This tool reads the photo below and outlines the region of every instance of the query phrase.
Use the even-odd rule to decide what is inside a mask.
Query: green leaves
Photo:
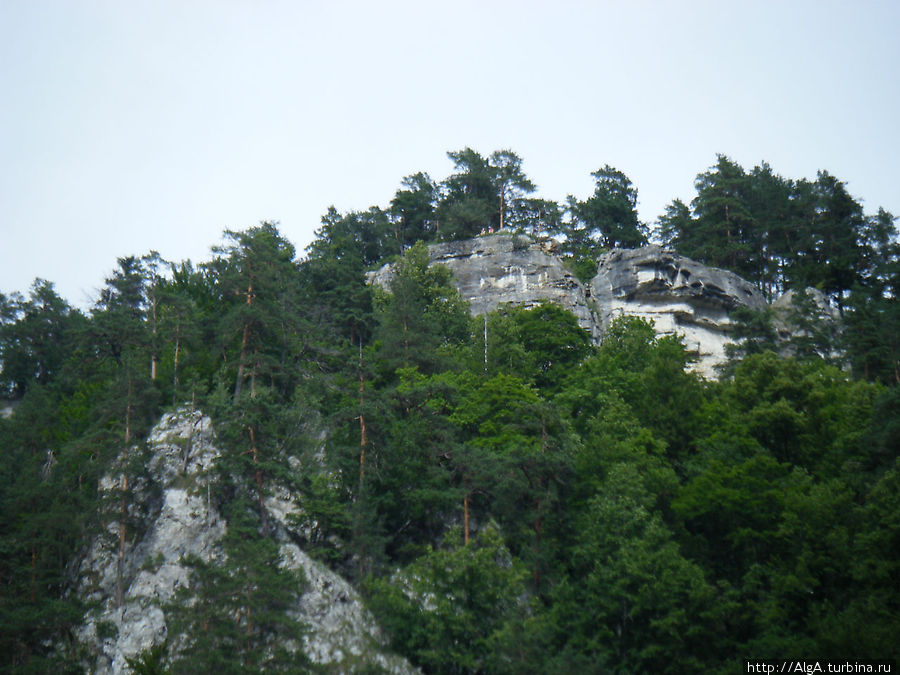
[[[371,603],[397,648],[429,672],[668,672],[728,669],[722,654],[867,656],[897,654],[898,503],[897,242],[893,215],[866,216],[841,181],[824,172],[812,181],[783,179],[764,164],[747,171],[724,156],[698,178],[693,203],[674,202],[660,220],[660,238],[688,255],[738,270],[774,297],[791,284],[815,284],[842,307],[844,333],[829,332],[800,292],[793,359],[776,356],[773,316],[744,316],[737,335],[747,338],[725,380],[707,383],[684,371],[690,357],[677,338],[658,338],[648,323],[627,316],[614,321],[597,347],[571,314],[554,305],[503,309],[472,320],[445,267],[431,264],[424,241],[469,236],[499,225],[559,235],[585,279],[595,273],[598,248],[644,243],[646,230],[636,217],[637,190],[625,175],[608,165],[596,173],[593,195],[569,200],[568,223],[555,201],[527,198],[534,188],[515,153],[501,150],[486,157],[468,148],[450,154],[455,172],[441,183],[420,172],[405,178],[389,207],[346,213],[329,210],[303,262],[273,223],[231,232],[210,263],[169,265],[155,255],[121,258],[90,316],[81,315],[39,280],[26,297],[0,294],[0,394],[18,401],[13,417],[0,420],[0,648],[3,668],[61,671],[79,657],[66,641],[84,608],[70,591],[69,562],[107,524],[129,507],[125,488],[107,505],[97,496],[97,480],[109,470],[139,474],[146,463],[138,452],[127,467],[110,464],[125,446],[135,447],[164,402],[190,399],[214,415],[220,451],[213,497],[228,518],[228,533],[216,562],[193,561],[191,587],[171,614],[170,633],[184,640],[172,672],[293,672],[310,668],[293,653],[305,629],[290,617],[304,582],[285,569],[265,503],[275,490],[287,490],[302,507],[293,534],[340,572],[367,582]],[[365,272],[397,255],[388,292],[366,286]],[[160,671],[162,655],[148,650],[130,665],[137,670]],[[826,363],[843,341],[855,376]]]
[[[303,591],[305,582],[301,573],[283,568],[278,543],[258,533],[259,522],[250,503],[240,497],[227,504],[228,529],[223,542],[224,561],[203,562],[196,559],[187,562],[193,567],[190,586],[177,595],[168,612],[173,617],[170,635],[177,636],[182,645],[172,666],[172,673],[221,672],[236,673],[271,672],[308,673],[308,663],[300,649],[305,627],[289,613]]]
[[[27,300],[18,296],[3,298],[0,321],[0,391],[5,398],[20,399],[33,384],[48,384],[55,379],[76,347],[78,334],[83,329],[84,317],[57,295],[50,282],[37,278],[32,287]]]
[[[715,592],[706,580],[702,569],[684,557],[671,532],[654,506],[655,495],[648,490],[638,465],[626,460],[610,465],[594,496],[579,514],[576,541],[571,552],[571,572],[568,583],[559,587],[558,605],[551,610],[559,619],[566,639],[577,649],[591,655],[596,662],[631,672],[680,672],[684,662],[699,664],[700,644],[715,644],[719,638],[715,625]]]
[[[376,337],[380,342],[380,359],[387,368],[385,376],[389,377],[396,368],[416,366],[426,373],[433,373],[444,368],[452,354],[452,347],[466,341],[469,336],[469,316],[467,307],[450,281],[450,272],[442,266],[430,266],[427,247],[420,243],[410,249],[397,261],[388,294],[381,295],[377,312],[378,326]]]
[[[875,216],[865,216],[861,204],[846,190],[846,184],[826,171],[819,171],[815,181],[787,179],[777,174],[764,162],[748,171],[725,155],[718,155],[716,164],[695,179],[696,195],[689,208],[679,200],[672,202],[658,221],[659,237],[665,245],[672,246],[680,253],[710,265],[730,269],[756,284],[772,300],[789,288],[798,291],[812,286],[822,291],[843,311],[852,291],[858,288],[854,305],[865,302],[864,287],[883,289],[884,271],[897,261],[895,218],[881,208]]]
[[[596,180],[595,190],[592,196],[582,202],[569,196],[569,208],[573,215],[573,229],[568,233],[571,245],[586,247],[596,254],[599,250],[617,247],[635,248],[647,244],[647,227],[639,221],[637,213],[638,192],[626,175],[613,167],[607,165],[591,174]]]
[[[370,605],[391,638],[392,645],[410,657],[428,672],[461,673],[484,672],[492,660],[492,643],[497,640],[506,623],[514,617],[524,589],[526,573],[521,564],[511,557],[497,531],[488,526],[467,546],[460,546],[461,534],[457,529],[446,533],[444,548],[429,551],[391,578],[369,581]]]
[[[443,184],[444,190],[438,213],[443,228],[442,237],[455,239],[473,237],[486,228],[500,229],[513,225],[524,226],[527,210],[523,208],[522,196],[534,191],[535,187],[522,170],[522,160],[510,150],[495,151],[487,158],[468,147],[462,150],[446,153],[453,162],[456,172],[447,178]]]

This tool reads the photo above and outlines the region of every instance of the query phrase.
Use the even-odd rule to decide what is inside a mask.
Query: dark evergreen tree
[[[452,174],[443,182],[443,196],[440,203],[439,214],[441,231],[440,236],[445,239],[457,239],[471,237],[486,229],[498,230],[520,222],[520,201],[523,195],[533,192],[535,187],[522,170],[522,160],[510,150],[498,150],[487,158],[468,147],[462,150],[446,153],[453,162],[456,173]]]
[[[511,215],[510,226],[523,231],[534,237],[545,236],[555,236],[564,232],[563,210],[557,202],[551,200],[539,198],[524,198],[519,200],[516,211]]]
[[[219,251],[222,256],[211,263],[223,307],[218,331],[222,341],[221,350],[228,378],[233,384],[233,400],[238,403],[247,386],[252,397],[259,385],[276,388],[282,397],[289,397],[293,393],[294,380],[289,364],[295,354],[300,318],[297,304],[299,300],[299,278],[292,245],[283,238],[272,223],[264,223],[259,226],[240,232],[227,231],[226,236],[232,243]]]
[[[763,162],[760,166],[756,166],[747,176],[746,202],[754,224],[747,234],[748,262],[755,266],[752,275],[746,278],[754,283],[771,299],[784,290],[782,269],[789,254],[783,249],[788,229],[797,227],[796,220],[793,216],[792,191],[791,183],[775,173],[767,163]]]
[[[309,320],[326,333],[339,336],[353,345],[368,341],[373,329],[371,315],[372,309],[371,288],[366,284],[365,271],[379,261],[384,253],[379,247],[367,244],[368,237],[359,231],[354,214],[342,216],[332,208],[322,219],[323,225],[317,232],[317,238],[307,249],[308,258],[301,267],[302,292],[309,303]]]
[[[486,159],[470,147],[459,151],[446,153],[453,162],[456,173],[450,175],[443,183],[443,195],[439,206],[440,236],[444,239],[458,239],[472,237],[487,228],[500,228],[500,199],[495,180],[495,173]]]
[[[427,248],[420,243],[409,250],[397,261],[389,287],[389,293],[382,296],[377,314],[379,323],[375,336],[380,342],[379,359],[385,368],[387,377],[398,367],[417,367],[424,373],[432,373],[444,368],[450,355],[451,348],[467,340],[469,335],[469,314],[458,292],[451,284],[449,270],[441,265],[430,266]]]
[[[311,665],[301,649],[305,627],[288,613],[302,594],[305,584],[302,575],[283,568],[277,542],[259,533],[260,523],[250,503],[239,497],[227,504],[228,529],[223,541],[225,561],[205,563],[196,559],[186,561],[193,567],[190,587],[182,590],[169,610],[174,619],[170,634],[172,642],[181,641],[181,651],[176,654],[171,670],[175,673],[217,672],[224,673],[309,673]]]
[[[14,296],[4,300],[0,322],[0,391],[5,398],[21,399],[31,386],[49,384],[57,375],[75,348],[79,331],[83,330],[84,318],[55,293],[52,283],[39,279],[33,283],[27,300]]]
[[[634,248],[647,244],[647,228],[638,218],[637,212],[638,194],[630,179],[623,172],[607,165],[591,174],[596,180],[594,192],[587,200],[580,201],[570,196],[568,202],[573,218],[567,235],[571,234],[571,241],[574,249],[585,247],[596,253],[597,250],[617,247]]]
[[[418,241],[432,241],[438,237],[438,224],[436,208],[438,196],[438,187],[428,174],[420,172],[402,179],[403,189],[398,190],[391,202],[390,213],[393,224],[394,236],[401,250]]]
[[[752,277],[755,266],[751,241],[751,235],[757,227],[749,208],[747,191],[748,187],[747,176],[742,167],[723,155],[719,155],[715,166],[705,173],[699,175],[694,183],[698,194],[692,202],[694,217],[694,230],[683,238],[681,252],[688,256],[714,266],[728,268],[748,278]]]
[[[680,200],[676,199],[666,207],[665,213],[658,220],[658,237],[662,245],[667,248],[671,248],[679,251],[684,250],[683,242],[691,237],[694,229],[690,207]]]
[[[532,193],[536,188],[531,180],[527,178],[522,169],[522,159],[509,149],[494,151],[487,162],[494,175],[494,182],[499,192],[499,226],[501,230],[511,225],[520,223],[522,219],[521,208],[520,204],[524,194]]]
[[[827,294],[842,308],[846,297],[857,281],[862,265],[862,233],[865,222],[861,205],[849,194],[844,183],[825,171],[819,171],[814,188],[816,210],[812,220],[812,226],[804,245],[808,268],[806,284],[818,287]]]

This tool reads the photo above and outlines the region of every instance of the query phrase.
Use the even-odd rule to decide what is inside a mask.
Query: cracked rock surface
[[[469,303],[472,314],[478,316],[508,304],[530,308],[544,301],[554,302],[575,315],[579,324],[596,339],[598,323],[588,303],[585,286],[564,267],[562,260],[555,252],[556,245],[552,240],[534,241],[529,237],[506,234],[493,234],[466,240],[433,244],[428,247],[432,264],[444,264],[452,272],[460,295]],[[370,282],[388,290],[393,272],[391,265],[386,265],[369,275]]]
[[[618,315],[633,315],[653,322],[658,335],[680,335],[688,349],[699,359],[693,368],[707,377],[716,377],[715,367],[726,361],[725,345],[730,343],[731,311],[741,306],[756,310],[765,309],[766,302],[760,290],[734,273],[705,265],[657,246],[648,246],[637,249],[616,249],[600,257],[596,275],[591,283],[591,295],[597,305],[601,334]]]
[[[97,607],[87,613],[76,636],[86,649],[86,672],[117,675],[132,672],[125,660],[164,642],[169,637],[165,609],[178,590],[190,584],[190,571],[182,561],[185,556],[195,556],[206,562],[222,560],[221,541],[227,526],[210,497],[211,467],[219,455],[210,419],[198,411],[183,409],[164,415],[148,437],[145,477],[133,479],[131,502],[126,506],[129,520],[122,563],[122,604],[116,605],[120,529],[113,519],[102,536],[97,536],[78,566],[78,593]],[[396,674],[419,672],[405,660],[384,650],[384,637],[354,588],[347,581],[304,553],[288,536],[288,515],[298,509],[292,495],[278,494],[268,502],[271,518],[276,524],[284,567],[303,570],[308,586],[291,613],[309,627],[302,647],[311,660],[336,672],[350,672],[366,663]],[[136,449],[129,449],[117,460],[116,469],[102,479],[99,489],[108,493],[114,505]]]
[[[595,343],[599,343],[612,320],[619,315],[634,315],[653,322],[658,335],[678,335],[698,360],[692,368],[706,377],[716,377],[715,367],[726,360],[725,345],[730,342],[731,312],[740,305],[760,310],[767,305],[760,290],[734,273],[704,265],[655,245],[634,249],[616,249],[599,257],[596,275],[589,284],[583,284],[565,267],[552,239],[535,241],[528,237],[503,233],[429,245],[431,263],[446,265],[452,273],[461,296],[469,302],[472,314],[479,315],[507,304],[531,307],[547,299],[572,312]],[[393,271],[389,264],[369,274],[369,282],[388,289]]]

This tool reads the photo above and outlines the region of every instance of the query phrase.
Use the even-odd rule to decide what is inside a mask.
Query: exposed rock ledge
[[[581,282],[565,268],[560,257],[555,254],[556,243],[551,240],[533,241],[530,237],[502,234],[495,234],[471,239],[429,245],[430,262],[447,266],[453,274],[461,295],[470,305],[472,313],[477,316],[507,304],[530,308],[544,301],[551,301],[572,312],[582,327],[590,333],[594,339],[599,339],[598,322],[587,302],[587,291]],[[387,288],[393,276],[392,265],[386,265],[369,274],[369,282]]]
[[[716,375],[715,367],[726,360],[725,345],[731,342],[729,334],[732,324],[730,314],[735,308],[743,306],[756,310],[765,309],[766,303],[759,289],[732,272],[706,266],[657,246],[649,246],[638,249],[616,249],[599,258],[597,274],[591,282],[591,294],[596,304],[601,324],[601,335],[616,316],[628,314],[652,321],[658,335],[681,335],[687,349],[697,355],[696,370],[708,378]]]
[[[116,675],[131,672],[125,660],[170,639],[165,611],[177,590],[190,584],[189,571],[182,559],[190,554],[208,562],[222,559],[221,540],[227,526],[209,497],[209,470],[219,453],[215,445],[210,419],[195,411],[183,410],[165,415],[149,436],[148,476],[133,485],[135,497],[129,510],[130,519],[141,524],[139,538],[128,537],[123,560],[123,603],[115,607],[119,524],[111,522],[105,536],[97,537],[78,571],[81,597],[98,604],[98,609],[89,611],[76,635],[87,650],[87,672]],[[309,627],[302,649],[314,663],[325,665],[327,672],[350,672],[365,665],[391,673],[403,674],[419,672],[403,659],[384,650],[381,632],[350,583],[308,556],[285,535],[288,515],[297,508],[292,497],[285,494],[266,500],[272,521],[277,523],[283,566],[302,570],[309,585],[291,613]],[[101,480],[100,489],[115,496],[121,478],[117,471]],[[127,451],[118,461],[124,467],[129,460]]]
[[[725,361],[725,345],[730,341],[731,311],[740,306],[761,309],[767,306],[760,290],[731,272],[706,266],[657,246],[649,246],[634,250],[617,249],[599,257],[596,277],[586,286],[565,269],[552,240],[534,241],[526,237],[504,234],[496,234],[462,241],[434,244],[429,247],[431,262],[446,265],[453,274],[462,297],[469,302],[473,314],[480,315],[508,303],[530,307],[548,299],[573,312],[581,325],[598,344],[610,322],[620,314],[634,315],[653,321],[658,335],[681,335],[689,351],[697,355],[695,370],[707,377],[716,377],[715,367]],[[392,274],[390,264],[369,275],[370,282],[388,288]]]

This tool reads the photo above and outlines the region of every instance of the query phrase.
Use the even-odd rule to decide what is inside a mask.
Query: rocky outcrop
[[[530,308],[544,301],[551,301],[572,312],[581,326],[595,338],[599,338],[599,324],[588,302],[586,289],[580,281],[564,267],[562,260],[556,253],[556,243],[550,239],[536,241],[528,237],[510,234],[493,234],[472,239],[429,245],[430,260],[434,264],[444,264],[452,272],[461,295],[469,304],[473,315],[481,315],[508,304]],[[386,265],[369,275],[369,282],[388,289],[393,272],[391,265]]]
[[[788,338],[797,334],[802,328],[798,325],[797,314],[809,314],[813,320],[836,324],[840,322],[840,314],[822,291],[812,287],[806,287],[802,293],[790,289],[774,301],[771,306],[775,317],[775,328],[781,337]]]
[[[751,284],[730,272],[706,266],[657,246],[649,246],[634,250],[616,249],[598,259],[597,275],[585,286],[566,269],[552,239],[538,241],[519,235],[495,234],[467,240],[435,244],[429,247],[431,263],[445,264],[453,274],[462,297],[468,301],[473,314],[478,315],[508,304],[531,307],[543,301],[551,301],[571,311],[597,344],[614,317],[625,314],[638,316],[653,322],[658,335],[680,335],[689,351],[697,357],[694,369],[707,377],[716,377],[715,367],[726,360],[725,345],[730,342],[731,312],[739,305],[761,310],[766,305],[761,292]],[[369,275],[370,282],[388,289],[393,267],[387,265]]]
[[[117,515],[118,496],[135,459],[149,469],[134,482],[127,510],[129,526],[120,540],[119,519],[112,518],[104,535],[97,537],[77,569],[80,595],[98,608],[89,611],[77,635],[88,655],[86,665],[88,672],[117,674],[131,672],[125,660],[168,640],[171,649],[179,646],[169,633],[166,610],[179,589],[190,588],[190,572],[183,560],[190,555],[206,562],[220,561],[223,555],[220,543],[227,527],[210,496],[211,468],[219,455],[210,420],[197,411],[183,410],[165,415],[148,438],[147,456],[136,456],[136,448],[122,454],[114,470],[101,481],[100,490],[110,497],[112,515]],[[347,672],[364,665],[393,673],[417,673],[406,661],[385,651],[380,630],[349,583],[308,556],[287,536],[291,514],[298,509],[291,495],[278,493],[266,502],[272,522],[276,523],[283,566],[302,570],[308,585],[291,614],[310,628],[304,638],[303,651],[314,662],[336,672]],[[117,606],[117,587],[121,586],[122,602]]]
[[[604,331],[615,317],[626,314],[640,317],[653,322],[658,335],[681,335],[687,349],[698,358],[694,368],[706,377],[715,377],[715,367],[726,360],[725,345],[730,344],[731,312],[741,305],[757,311],[767,306],[760,290],[734,273],[707,266],[657,246],[648,246],[638,249],[615,249],[599,258],[597,272],[589,287],[600,321],[600,333]]]
[[[166,617],[163,608],[174,596],[177,590],[188,585],[189,571],[182,561],[184,556],[195,556],[206,563],[221,554],[218,543],[224,533],[224,522],[207,497],[211,465],[219,453],[213,442],[210,420],[198,412],[184,411],[164,416],[148,438],[149,457],[136,458],[137,449],[126,450],[117,460],[115,469],[101,480],[99,488],[113,506],[105,535],[95,539],[80,567],[80,593],[87,601],[99,604],[99,609],[89,612],[77,637],[87,646],[92,659],[89,671],[116,674],[130,672],[125,660],[164,642],[167,637]],[[121,513],[114,512],[117,496],[130,481],[132,498],[123,507],[129,524],[120,530]],[[136,459],[148,461],[147,475],[129,478],[129,466]],[[137,524],[146,524],[144,535],[134,542],[131,531]],[[122,605],[117,607],[116,596],[121,577]],[[120,571],[119,555],[120,535],[123,543]],[[183,473],[185,478],[176,486],[175,479]]]
[[[839,347],[842,323],[840,313],[823,292],[813,287],[807,287],[802,292],[790,289],[772,303],[771,308],[774,328],[784,356],[795,356],[798,351],[814,352],[823,358],[839,361],[841,357]]]

